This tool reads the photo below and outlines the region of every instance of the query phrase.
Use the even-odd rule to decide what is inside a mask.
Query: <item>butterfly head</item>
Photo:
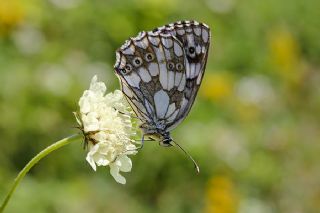
[[[170,133],[162,129],[156,129],[158,128],[151,129],[149,125],[148,127],[149,124],[144,124],[139,127],[142,129],[144,135],[151,139],[155,141],[158,141],[160,145],[164,147],[169,147],[173,145],[171,143],[173,140],[170,135]]]
[[[174,140],[172,139],[169,132],[164,132],[166,133],[154,133],[151,135],[149,135],[149,137],[156,141],[158,141],[160,146],[167,147],[168,147],[172,146],[171,142]]]
[[[170,136],[169,132],[165,132],[165,133],[161,135],[161,140],[159,142],[160,145],[164,147],[168,147],[172,146],[171,142],[173,141],[171,137]]]

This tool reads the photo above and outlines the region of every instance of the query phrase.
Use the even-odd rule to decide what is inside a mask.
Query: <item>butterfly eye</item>
[[[123,70],[121,71],[125,74],[132,71],[132,65],[131,64],[127,64]]]
[[[145,56],[146,61],[149,62],[153,60],[154,60],[154,55],[151,53],[147,53]]]
[[[167,69],[169,70],[173,70],[175,66],[173,62],[168,62],[167,65]]]
[[[188,50],[191,55],[195,53],[195,48],[193,47],[189,47],[189,49]]]
[[[134,66],[138,67],[139,66],[142,64],[142,59],[139,57],[135,57],[133,60],[133,62]]]
[[[178,71],[182,71],[183,70],[183,66],[182,63],[178,63],[176,64],[176,68]]]

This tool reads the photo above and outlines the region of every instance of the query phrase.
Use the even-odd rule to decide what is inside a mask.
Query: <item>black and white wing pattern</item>
[[[123,92],[136,114],[149,129],[159,129],[164,132],[168,132],[177,126],[187,115],[191,108],[199,88],[204,73],[210,41],[210,30],[206,25],[191,21],[179,22],[161,27],[149,32],[141,32],[137,37],[128,39],[123,46],[116,51],[117,59],[115,69],[117,76],[119,77]]]
[[[134,111],[141,120],[150,123],[160,120],[165,120],[168,122],[173,122],[177,114],[181,104],[186,81],[186,76],[184,72],[185,60],[183,52],[183,48],[178,40],[171,35],[148,32],[142,32],[138,36],[127,41],[117,52],[117,61],[115,67],[117,73],[120,78],[122,89]]]
[[[181,42],[183,46],[186,59],[185,71],[186,75],[186,86],[184,90],[184,98],[181,110],[180,110],[174,123],[168,125],[168,131],[173,129],[186,117],[190,110],[193,104],[202,80],[205,71],[210,43],[211,36],[210,29],[206,24],[195,22],[197,21],[180,21],[178,22],[154,29],[153,32],[158,32],[170,34],[174,36]]]

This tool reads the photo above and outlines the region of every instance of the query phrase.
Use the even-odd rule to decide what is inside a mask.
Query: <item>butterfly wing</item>
[[[182,106],[185,87],[186,87],[186,74],[185,70],[186,60],[181,42],[172,35],[167,34],[148,32],[141,32],[138,36],[127,41],[117,52],[117,60],[114,68],[121,82],[122,90],[133,109],[139,118],[150,126],[155,126],[162,122],[163,124],[163,129],[166,129],[166,124],[174,122]]]
[[[186,59],[185,71],[186,75],[186,85],[184,91],[184,96],[182,100],[181,107],[176,118],[173,122],[167,124],[167,130],[169,131],[175,128],[178,124],[182,122],[189,112],[193,104],[202,80],[205,70],[208,54],[210,43],[210,38],[211,36],[209,27],[207,25],[193,21],[181,21],[174,23],[157,28],[152,32],[158,32],[172,35],[180,41],[183,46]]]
[[[174,129],[188,114],[192,106],[202,80],[205,69],[210,41],[210,30],[206,25],[192,21],[185,21],[171,24],[158,28],[151,32],[142,32],[138,36],[127,41],[117,52],[117,60],[115,66],[115,70],[120,80],[123,92],[126,96],[128,101],[139,118],[151,128],[152,127],[169,131]],[[159,126],[160,121],[162,121],[163,127]]]

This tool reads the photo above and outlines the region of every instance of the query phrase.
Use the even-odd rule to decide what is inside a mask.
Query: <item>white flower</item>
[[[118,172],[127,172],[131,171],[132,165],[131,159],[126,155],[136,154],[136,147],[130,137],[134,134],[130,116],[131,111],[128,111],[128,106],[124,97],[121,91],[116,90],[112,93],[105,94],[106,90],[107,90],[105,84],[97,81],[97,75],[92,78],[89,90],[84,91],[83,96],[79,99],[80,114],[76,116],[78,121],[85,136],[85,139],[89,149],[86,159],[93,169],[96,171],[96,166],[110,166],[110,172],[116,181],[122,184],[126,184],[126,179]]]

